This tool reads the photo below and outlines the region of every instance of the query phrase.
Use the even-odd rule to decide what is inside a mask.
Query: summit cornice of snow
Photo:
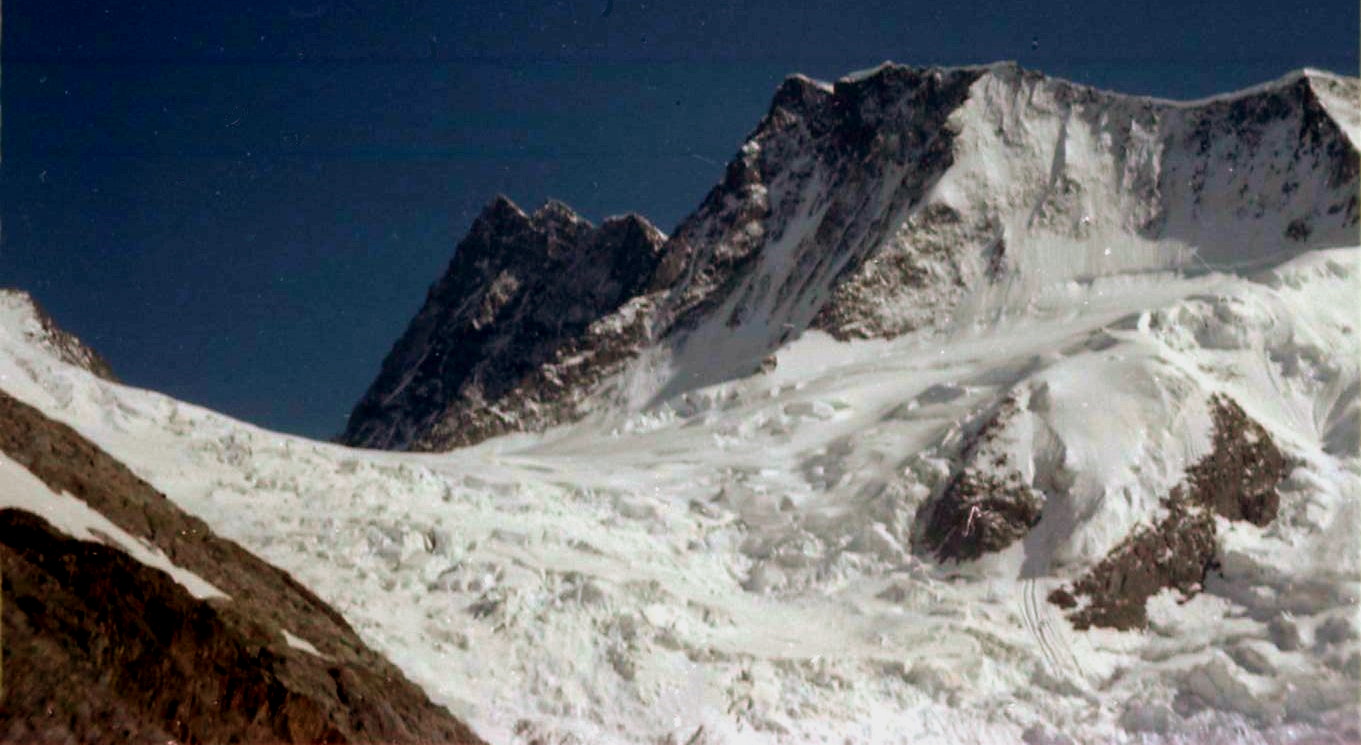
[[[956,332],[1027,311],[1036,293],[1060,283],[1151,272],[1243,271],[1271,266],[1307,250],[1355,244],[1358,220],[1358,80],[1307,69],[1242,91],[1186,102],[1118,94],[1055,78],[1006,62],[958,68],[921,68],[889,63],[828,83],[792,74],[777,87],[768,111],[729,162],[720,181],[668,237],[635,216],[608,220],[597,229],[560,203],[550,202],[531,216],[500,197],[477,219],[446,273],[352,416],[344,442],[373,447],[446,449],[505,432],[537,430],[599,412],[649,407],[686,392],[767,369],[770,354],[812,328],[842,340]],[[607,260],[571,261],[588,246],[606,246]],[[454,327],[486,337],[471,344]],[[517,330],[532,315],[536,332]],[[444,348],[458,350],[456,362],[442,357]]]

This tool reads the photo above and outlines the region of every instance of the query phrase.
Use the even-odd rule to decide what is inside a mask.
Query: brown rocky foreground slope
[[[136,742],[225,743],[379,742],[481,743],[471,730],[433,702],[388,661],[365,645],[341,616],[285,573],[220,537],[73,430],[0,391],[0,450],[59,494],[68,493],[177,566],[197,575],[229,596],[200,599],[164,571],[145,565],[116,546],[67,536],[38,515],[16,508],[0,509],[0,566],[3,570],[3,698],[0,702],[0,743]]]

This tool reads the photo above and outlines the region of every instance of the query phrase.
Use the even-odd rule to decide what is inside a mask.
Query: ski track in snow
[[[1058,615],[1055,610],[1045,599],[1038,580],[1032,578],[1021,581],[1020,594],[1022,612],[1028,630],[1044,657],[1045,662],[1052,674],[1080,688],[1086,688],[1087,676],[1074,652],[1065,629],[1053,623]],[[1060,619],[1058,623],[1066,623]]]

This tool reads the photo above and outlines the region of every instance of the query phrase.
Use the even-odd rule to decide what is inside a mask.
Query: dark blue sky
[[[0,284],[30,289],[60,322],[101,350],[124,379],[273,428],[321,437],[335,434],[480,207],[500,191],[529,208],[553,195],[593,218],[629,211],[644,213],[666,231],[703,198],[785,74],[797,71],[828,79],[888,59],[913,64],[962,64],[1005,60],[1103,87],[1176,98],[1195,97],[1257,83],[1306,65],[1357,74],[1358,5],[1354,0],[1296,4],[1259,1],[839,2],[641,2],[626,0],[578,2],[427,0],[307,0],[229,3],[8,0],[3,19]]]

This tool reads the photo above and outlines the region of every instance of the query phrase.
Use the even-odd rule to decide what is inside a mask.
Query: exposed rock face
[[[4,697],[0,702],[0,742],[419,742],[476,743],[480,740],[365,644],[337,613],[286,574],[211,533],[204,523],[181,512],[166,498],[70,428],[50,420],[32,408],[0,392],[0,450],[56,492],[72,495],[175,565],[202,578],[229,596],[200,599],[162,570],[144,564],[115,545],[73,538],[37,515],[21,509],[0,509],[0,562],[3,566]],[[301,648],[284,634],[304,640],[311,648]]]
[[[772,351],[812,327],[840,338],[888,338],[976,322],[1029,302],[1036,287],[1067,279],[1158,269],[1265,264],[1309,248],[1354,243],[1358,221],[1357,80],[1307,71],[1249,90],[1199,102],[1179,103],[1115,94],[1029,72],[1011,64],[949,69],[923,69],[887,64],[828,84],[793,75],[778,88],[771,107],[698,208],[665,240],[638,217],[608,222],[596,230],[556,203],[530,217],[501,200],[484,212],[352,417],[341,441],[371,447],[445,449],[511,431],[535,430],[581,418],[602,400],[645,406],[703,386],[760,372]]]
[[[1105,558],[1069,588],[1055,589],[1048,600],[1061,608],[1072,611],[1068,615],[1075,628],[1085,630],[1094,626],[1124,630],[1142,628],[1147,624],[1146,600],[1166,588],[1176,590],[1187,598],[1199,592],[1206,574],[1214,567],[1217,548],[1215,523],[1211,514],[1187,502],[1184,493],[1176,491],[1163,503],[1169,514],[1155,525],[1135,533],[1122,542]]]
[[[796,319],[799,329],[807,326],[829,296],[838,278],[856,268],[879,248],[888,233],[919,204],[928,187],[952,165],[955,129],[947,120],[968,95],[970,86],[984,73],[984,68],[923,69],[886,65],[867,75],[842,79],[830,86],[801,76],[787,78],[776,93],[770,110],[728,167],[726,177],[668,240],[656,288],[672,288],[663,322],[681,328],[697,326],[707,311],[722,306],[725,326],[736,327],[756,315]],[[782,334],[770,340],[778,347]]]
[[[1155,525],[1134,533],[1070,587],[1053,591],[1050,601],[1067,610],[1075,628],[1084,629],[1094,626],[1121,629],[1140,628],[1147,624],[1146,600],[1166,588],[1175,589],[1188,598],[1200,591],[1207,572],[1215,566],[1218,549],[1215,515],[1232,520],[1244,520],[1263,527],[1275,519],[1280,501],[1276,487],[1289,472],[1290,463],[1261,425],[1247,416],[1236,402],[1226,396],[1216,395],[1211,401],[1214,424],[1213,451],[1188,470],[1185,483],[1174,488],[1163,502],[1168,514]]]
[[[650,281],[664,236],[637,215],[610,219],[597,228],[560,203],[550,202],[530,216],[502,196],[486,207],[458,248],[445,276],[430,289],[425,304],[384,362],[382,372],[353,412],[341,441],[358,446],[398,449],[446,449],[533,424],[511,414],[540,406],[555,407],[565,390],[587,387],[592,381],[571,374],[590,365],[563,364],[567,359],[591,354],[594,325],[640,294]],[[558,376],[545,368],[557,363]]]
[[[549,361],[529,371],[493,405],[478,405],[472,402],[460,402],[450,407],[411,447],[417,450],[442,450],[474,443],[497,435],[519,431],[538,431],[552,425],[577,419],[589,411],[589,395],[604,381],[644,350],[652,339],[648,322],[656,298],[641,296],[632,299],[616,313],[605,317],[590,325],[576,337],[566,340],[554,353]]]
[[[785,328],[806,327],[830,291],[834,276],[872,251],[892,225],[884,217],[914,206],[928,184],[949,164],[951,130],[943,122],[983,70],[921,70],[890,65],[872,76],[828,86],[797,75],[783,82],[767,115],[701,205],[662,246],[659,233],[636,217],[624,218],[639,227],[631,242],[596,238],[586,222],[555,202],[530,218],[500,199],[479,218],[426,305],[385,362],[379,378],[353,413],[342,442],[370,447],[444,449],[509,431],[536,429],[577,418],[582,394],[619,370],[648,344],[694,326],[721,306],[726,328],[789,314],[799,317],[794,323],[768,323],[759,345],[748,352],[751,370],[791,335]],[[532,298],[540,316],[561,320],[563,303],[576,303],[583,290],[601,285],[591,268],[613,263],[621,268],[612,277],[621,289],[585,303],[584,323],[538,324],[540,328],[522,332],[514,311],[493,318],[487,311],[500,293]],[[545,244],[544,234],[567,235],[563,220],[577,233],[563,244],[598,242],[597,257],[576,265],[523,259],[505,275],[501,253],[536,255],[519,244]],[[474,323],[516,366],[483,359],[487,345],[465,330]],[[701,364],[694,374],[728,377],[730,370]],[[441,363],[442,349],[457,348],[463,363]],[[792,245],[764,263],[766,247],[783,241]],[[601,251],[630,259],[599,260]],[[899,184],[889,192],[881,188],[886,180]],[[619,231],[608,221],[599,232]],[[527,351],[525,338],[537,340]]]
[[[1275,488],[1290,470],[1289,460],[1276,446],[1264,427],[1247,416],[1235,401],[1221,394],[1213,398],[1214,439],[1212,452],[1187,471],[1187,487],[1192,501],[1229,520],[1243,520],[1258,526],[1264,526],[1275,520],[1281,500]]]
[[[925,514],[923,526],[916,535],[918,545],[941,560],[960,561],[974,560],[986,553],[1000,551],[1024,536],[1039,521],[1044,501],[1043,496],[1025,482],[1023,475],[1010,460],[1004,448],[996,446],[1009,419],[1016,415],[1018,405],[1014,396],[1004,400],[997,410],[967,442],[963,454],[963,464],[950,479],[940,497],[924,506]]]
[[[29,340],[49,350],[62,361],[82,368],[103,379],[118,382],[111,367],[98,352],[84,344],[80,339],[59,327],[35,299],[25,291],[14,289],[0,289],[0,302],[12,306],[29,316],[29,327],[26,331]]]
[[[1263,234],[1253,239],[1271,244],[1316,243],[1321,236],[1326,246],[1354,240],[1360,214],[1356,186],[1361,163],[1356,144],[1330,108],[1338,99],[1355,103],[1361,92],[1357,79],[1305,73],[1245,95],[1215,99],[1201,106],[1177,110],[1181,120],[1164,148],[1182,153],[1178,159],[1167,159],[1159,174],[1160,209],[1144,228],[1151,234],[1171,235],[1196,245],[1216,241],[1215,231],[1227,220],[1262,226]]]
[[[1005,266],[1005,242],[1000,224],[986,219],[970,223],[959,212],[945,204],[935,203],[913,213],[888,239],[873,257],[846,273],[845,279],[837,284],[831,300],[822,307],[812,325],[842,340],[857,338],[892,338],[917,329],[943,325],[973,282],[977,281],[977,268],[964,261],[968,254],[959,247],[981,240],[993,242],[985,251],[988,258],[986,278],[991,282],[1001,277]],[[930,297],[936,302],[921,302]]]
[[[660,350],[670,372],[637,404],[661,401],[693,389],[758,372],[768,355],[811,326],[826,327],[818,318],[850,319],[826,310],[839,285],[880,250],[908,217],[923,209],[928,192],[953,165],[958,127],[951,119],[978,80],[986,74],[986,68],[923,69],[888,65],[828,84],[793,75],[780,86],[770,110],[730,164],[725,178],[668,240],[655,287],[666,290],[655,324]]]

